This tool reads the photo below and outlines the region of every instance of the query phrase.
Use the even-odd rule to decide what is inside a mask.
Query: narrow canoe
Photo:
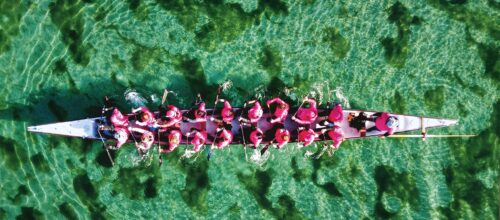
[[[28,127],[27,130],[32,132],[83,138],[90,139],[101,139],[100,135],[97,131],[99,125],[106,122],[104,117],[95,117],[86,119],[33,126]],[[416,116],[414,115],[394,114],[390,113],[390,115],[397,117],[399,121],[399,125],[394,131],[395,134],[405,132],[422,130],[422,128],[434,128],[452,126],[458,124],[458,120],[452,119]],[[369,132],[363,135],[355,128],[351,127],[347,118],[350,113],[357,115],[363,111],[368,117],[377,112],[358,110],[344,110],[344,119],[338,124],[343,132],[345,139],[379,136],[385,132],[375,131]],[[181,131],[184,135],[193,128],[200,130],[206,130],[209,136],[215,136],[216,126],[214,122],[208,121],[205,123],[195,123],[181,122]],[[297,130],[298,126],[291,118],[296,109],[292,109],[284,124],[285,128],[292,132],[292,138],[291,142],[296,142],[293,131]],[[235,137],[232,144],[242,144],[241,131],[239,121],[235,118],[232,123],[232,131]],[[265,112],[263,116],[258,122],[257,126],[265,133],[273,127],[265,120],[271,115]],[[318,122],[325,118],[320,116],[328,113],[329,109],[318,109],[319,116],[314,124],[310,125],[312,129],[315,129]],[[367,121],[365,127],[369,128],[375,125],[373,122]],[[240,115],[241,108],[234,108],[235,114],[237,116]],[[103,139],[111,139],[111,137],[105,135]],[[206,144],[211,144],[211,138],[208,139]],[[208,116],[213,110],[207,109]],[[186,143],[186,138],[182,139],[181,143]],[[264,139],[263,144],[267,144],[268,140]],[[188,110],[182,110],[183,113]]]

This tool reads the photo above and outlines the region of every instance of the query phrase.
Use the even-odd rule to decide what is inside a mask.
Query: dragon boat
[[[42,125],[30,126],[26,129],[31,132],[82,138],[86,139],[101,140],[105,141],[113,139],[113,135],[108,133],[99,132],[99,126],[110,123],[102,116],[78,120],[46,124]],[[448,137],[454,135],[426,135],[426,129],[431,128],[446,127],[458,124],[458,120],[454,119],[441,118],[389,113],[392,116],[397,117],[399,122],[399,126],[395,128],[394,133],[389,137],[441,137],[439,136]],[[343,110],[343,120],[338,124],[344,135],[344,140],[359,138],[381,136],[386,132],[378,131],[373,131],[366,133],[363,128],[373,127],[374,123],[368,120],[363,120],[353,123],[357,117],[369,117],[377,112],[372,111],[356,110]],[[180,129],[183,136],[193,128],[202,131],[206,131],[209,136],[215,136],[216,132],[217,124],[209,120],[205,122],[199,123],[181,122]],[[297,142],[297,135],[292,131],[296,131],[299,126],[296,122],[292,120],[292,116],[297,109],[292,107],[289,114],[284,123],[284,128],[292,132],[292,137],[290,143]],[[232,130],[234,137],[232,144],[243,144],[244,140],[240,123],[236,118],[232,122]],[[270,116],[270,112],[264,112],[262,118],[258,121],[257,126],[265,133],[271,130],[273,126],[267,120]],[[328,113],[330,109],[321,108],[317,110],[319,115],[315,123],[311,124],[309,128],[316,129],[320,121],[326,119]],[[421,134],[405,135],[401,135],[402,132],[421,131]],[[239,115],[243,108],[233,108],[235,115]],[[155,144],[166,144],[166,140],[155,140]],[[138,134],[129,138],[128,142],[133,142],[135,138],[139,138]],[[132,123],[135,119],[132,114],[128,114],[130,120]],[[212,139],[208,138],[205,144],[209,145],[212,144]],[[181,144],[187,144],[187,138],[182,138]],[[270,142],[265,137],[261,144],[266,144]],[[315,141],[324,141],[319,136]],[[208,114],[214,109],[207,109]],[[180,110],[183,113],[189,110]],[[153,113],[158,116],[158,112]]]

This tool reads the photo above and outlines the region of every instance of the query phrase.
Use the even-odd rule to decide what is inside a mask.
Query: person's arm
[[[317,103],[316,100],[312,99],[308,99],[308,101],[310,104],[312,108],[316,108],[317,107]]]
[[[245,104],[253,104],[258,101],[256,100],[248,100],[250,101],[246,101]]]
[[[277,98],[273,98],[273,99],[266,101],[266,104],[268,107],[272,104],[277,101]]]
[[[298,123],[301,124],[307,124],[310,123],[297,118],[296,116],[293,116],[292,119],[293,120]]]
[[[164,124],[160,125],[160,127],[164,127],[163,128],[172,126],[178,122],[179,121],[175,120],[171,119],[171,120]]]
[[[394,133],[394,129],[390,129],[383,135],[387,137],[388,136],[393,134]]]

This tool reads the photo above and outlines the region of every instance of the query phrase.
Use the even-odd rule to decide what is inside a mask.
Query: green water
[[[500,43],[500,2],[496,0],[474,0],[328,1],[312,0],[294,1],[272,0],[180,0],[76,1],[64,0],[42,1],[0,0],[0,73],[2,81],[0,103],[0,219],[123,219],[127,218],[196,219],[265,219],[272,218],[311,219],[412,218],[419,219],[440,218],[499,219],[500,94],[500,66],[498,62]],[[30,125],[99,116],[102,96],[116,94],[124,109],[128,109],[121,94],[130,87],[146,95],[158,94],[166,87],[177,92],[178,97],[170,96],[168,101],[188,108],[198,92],[207,100],[214,100],[216,85],[227,79],[234,84],[224,95],[237,105],[255,94],[279,95],[296,104],[298,98],[312,91],[323,101],[336,98],[327,91],[341,87],[352,108],[382,110],[411,114],[446,117],[460,119],[460,126],[431,130],[434,134],[479,134],[474,138],[416,140],[374,139],[346,141],[332,158],[326,155],[316,160],[303,157],[307,150],[316,152],[319,148],[298,149],[291,145],[281,151],[271,150],[270,159],[260,166],[246,160],[241,145],[215,152],[209,163],[203,154],[196,159],[180,160],[183,148],[167,156],[164,166],[158,166],[156,156],[141,164],[131,144],[113,155],[116,165],[112,168],[99,142],[27,133],[25,128]]]

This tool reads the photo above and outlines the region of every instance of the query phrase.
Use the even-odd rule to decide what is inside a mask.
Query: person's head
[[[116,132],[115,131],[114,137],[116,140],[120,140],[128,137],[127,136],[127,135],[125,131],[124,130],[120,130]]]
[[[289,135],[285,133],[285,134],[282,135],[282,139],[285,141],[289,141],[290,140],[290,136]]]
[[[283,103],[282,103],[278,105],[278,108],[283,109],[287,108],[285,107],[287,106]]]
[[[165,115],[166,117],[170,118],[174,118],[176,114],[177,113],[173,110],[168,110]]]
[[[224,101],[224,108],[230,108],[228,109],[232,108],[229,102],[228,101]]]
[[[201,111],[206,111],[206,107],[205,102],[201,102],[199,105],[198,109]]]
[[[389,128],[394,128],[398,126],[399,124],[398,119],[396,117],[392,116],[390,116],[387,121],[386,124]]]
[[[199,117],[205,117],[206,113],[205,111],[199,110],[197,111],[196,112],[196,116]]]
[[[141,140],[143,142],[152,142],[154,138],[152,133],[144,133],[146,134],[142,135]]]
[[[178,137],[174,135],[175,136],[171,136],[173,137],[169,139],[169,143],[172,144],[178,144],[179,142],[179,138]]]
[[[140,116],[141,120],[142,121],[144,122],[150,120],[150,115],[146,113],[142,112],[144,113],[141,113],[141,118]]]
[[[263,138],[263,134],[259,132],[256,134],[256,136],[258,139],[262,139]]]
[[[304,108],[310,108],[311,106],[309,102],[305,102],[303,105]]]

